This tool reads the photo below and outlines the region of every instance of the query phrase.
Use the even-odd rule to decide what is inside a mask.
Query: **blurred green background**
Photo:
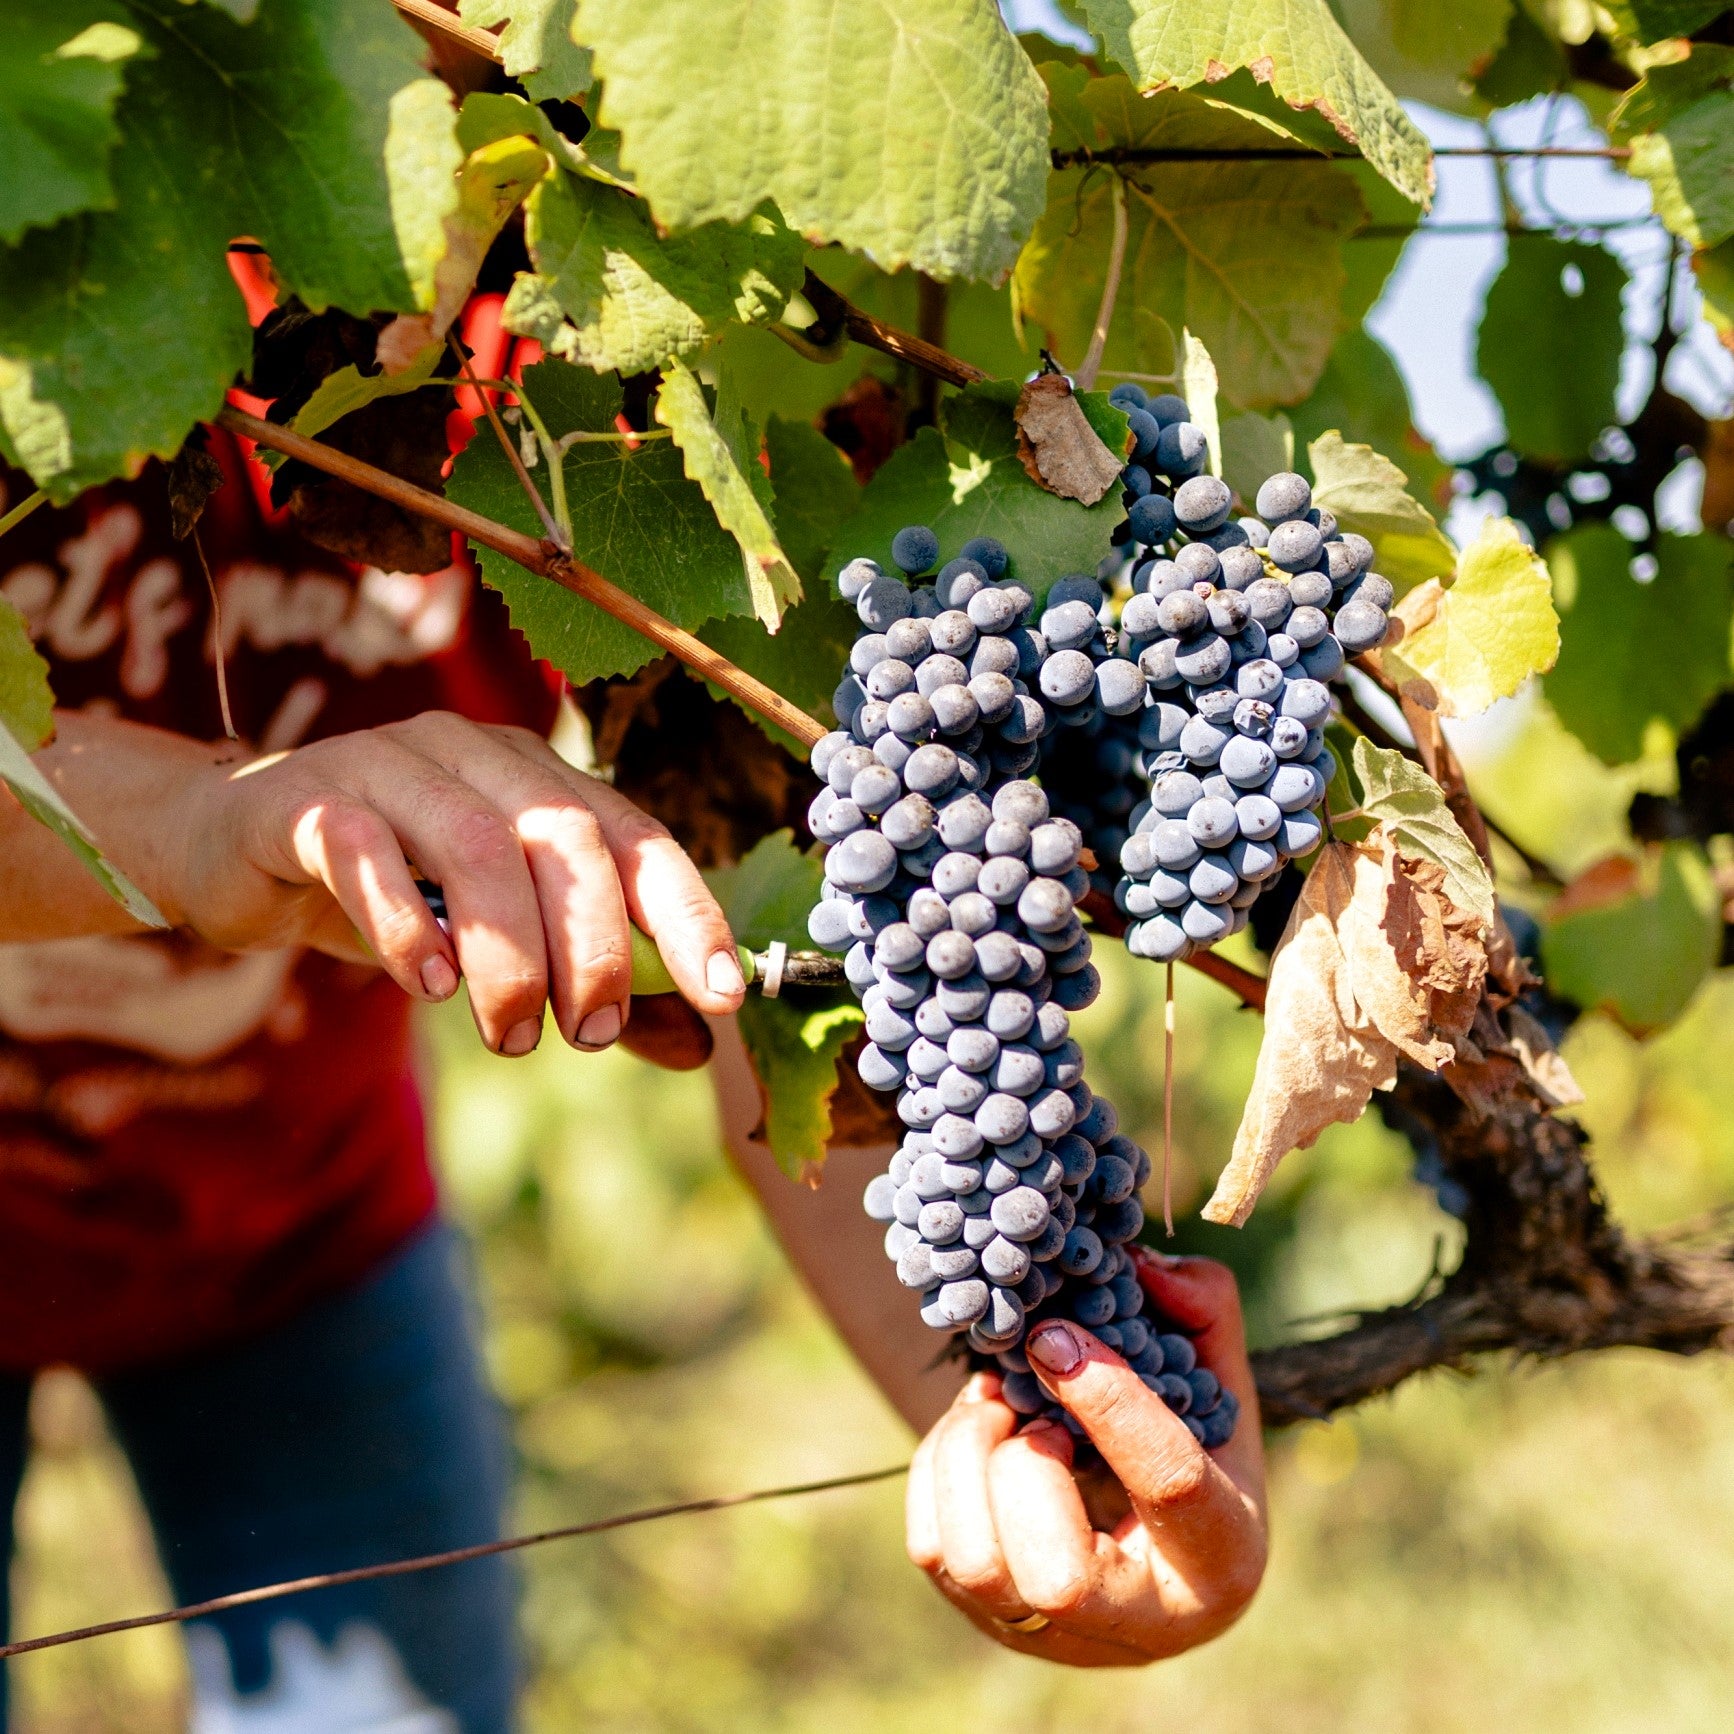
[[[1120,1731],[1193,1723],[1218,1731],[1723,1729],[1734,1697],[1734,1368],[1618,1353],[1554,1367],[1487,1367],[1474,1379],[1432,1375],[1350,1417],[1273,1438],[1274,1549],[1268,1583],[1238,1628],[1206,1650],[1138,1674],[1075,1675],[1003,1653],[966,1627],[903,1560],[899,1484],[675,1520],[524,1556],[530,1730],[683,1731]],[[479,1051],[460,1006],[429,1023],[429,1068],[450,1207],[475,1237],[491,1370],[514,1415],[521,1460],[515,1521],[538,1528],[662,1500],[801,1480],[897,1461],[911,1443],[789,1276],[720,1153],[706,1077],[659,1074],[621,1053],[583,1059],[554,1044],[509,1065]],[[1231,1259],[1241,1271],[1258,1340],[1291,1336],[1336,1309],[1405,1297],[1455,1254],[1459,1227],[1411,1177],[1408,1150],[1371,1115],[1289,1161],[1246,1232],[1206,1228],[1192,1215],[1228,1149],[1260,1029],[1202,977],[1181,970],[1176,1186],[1185,1243]],[[1594,1018],[1568,1039],[1603,1180],[1619,1213],[1638,1228],[1673,1222],[1726,1201],[1734,1173],[1734,1117],[1725,1058],[1734,984],[1716,975],[1679,1025],[1643,1046]],[[17,1630],[26,1633],[138,1611],[166,1600],[127,1479],[84,1387],[61,1374],[38,1392],[35,1457],[21,1505]],[[1617,842],[1633,780],[1666,781],[1666,762],[1615,774],[1563,749],[1540,701],[1521,700],[1468,745],[1489,810],[1523,834],[1543,825],[1553,858],[1573,866]],[[185,1725],[179,1639],[159,1630],[29,1658],[18,1668],[19,1726],[29,1734],[148,1734]],[[1160,1149],[1160,973],[1105,948],[1106,993],[1082,1019],[1095,1080],[1149,1146]]]

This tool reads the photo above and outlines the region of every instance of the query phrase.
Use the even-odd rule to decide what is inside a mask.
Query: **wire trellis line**
[[[131,1630],[190,1621],[237,1608],[317,1590],[406,1575],[524,1549],[550,1542],[625,1528],[670,1517],[730,1509],[773,1500],[883,1482],[908,1473],[906,1463],[800,1484],[664,1504],[581,1523],[427,1555],[284,1581],[157,1612],[59,1632],[0,1646],[0,1660]]]

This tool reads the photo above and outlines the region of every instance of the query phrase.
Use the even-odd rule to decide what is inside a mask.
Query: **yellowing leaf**
[[[786,607],[800,599],[803,585],[780,546],[767,509],[770,488],[758,461],[757,434],[738,407],[731,408],[720,399],[714,420],[697,379],[681,361],[671,360],[665,367],[655,409],[658,424],[668,427],[683,454],[688,478],[698,483],[722,524],[740,545],[755,615],[774,632]]]
[[[1217,402],[1218,388],[1218,372],[1207,347],[1190,329],[1183,329],[1182,338],[1183,353],[1181,394],[1186,400],[1192,422],[1206,435],[1209,473],[1221,477],[1223,465],[1222,441]]]
[[[47,663],[34,648],[21,613],[9,601],[0,596],[0,727],[8,730],[28,753],[47,742],[53,731],[53,699]]]
[[[1417,680],[1429,690],[1410,694],[1448,718],[1473,716],[1515,693],[1528,678],[1552,668],[1559,654],[1560,637],[1547,566],[1521,539],[1511,519],[1488,519],[1473,544],[1462,553],[1455,581],[1447,588],[1428,585],[1404,598],[1397,611],[1407,628],[1399,644],[1383,654],[1386,670],[1407,690]]]
[[[1400,592],[1431,577],[1451,575],[1456,565],[1456,551],[1425,507],[1408,493],[1406,473],[1369,446],[1346,442],[1332,429],[1310,443],[1308,454],[1313,475],[1315,503],[1334,512],[1342,529],[1366,536],[1376,548],[1375,566]]]

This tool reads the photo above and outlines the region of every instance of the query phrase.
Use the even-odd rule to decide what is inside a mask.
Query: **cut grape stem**
[[[563,553],[552,540],[536,538],[494,521],[354,457],[228,405],[214,419],[231,432],[290,457],[459,532],[469,540],[503,554],[531,572],[555,582],[635,630],[810,750],[827,732],[822,725],[772,689],[572,556]]]

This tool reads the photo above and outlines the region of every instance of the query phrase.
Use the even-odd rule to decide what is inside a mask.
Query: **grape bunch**
[[[1370,569],[1373,546],[1362,536],[1340,532],[1332,513],[1314,505],[1306,479],[1289,471],[1270,476],[1256,493],[1257,516],[1229,522],[1232,494],[1224,482],[1203,472],[1206,442],[1177,396],[1150,397],[1129,383],[1109,393],[1131,422],[1135,452],[1123,475],[1130,537],[1143,547],[1131,566],[1131,592],[1120,611],[1117,655],[1134,662],[1149,685],[1148,701],[1137,717],[1141,768],[1150,796],[1133,809],[1114,900],[1129,920],[1125,943],[1132,954],[1172,962],[1241,930],[1255,901],[1292,859],[1309,854],[1323,836],[1318,813],[1338,766],[1322,735],[1332,707],[1327,684],[1341,675],[1349,658],[1384,642],[1393,587]]]
[[[840,580],[864,627],[833,702],[841,726],[814,747],[811,764],[823,785],[807,815],[814,836],[827,845],[824,894],[808,921],[815,943],[845,954],[844,970],[868,1013],[858,1073],[871,1088],[896,1092],[905,1138],[865,1196],[901,1282],[921,1295],[921,1318],[1003,1372],[1006,1400],[1022,1414],[1048,1413],[1077,1430],[1065,1411],[1049,1407],[1020,1346],[1030,1324],[1049,1317],[1073,1318],[1118,1351],[1208,1447],[1232,1434],[1238,1405],[1197,1362],[1189,1339],[1152,1318],[1124,1247],[1144,1225],[1137,1193],[1150,1175],[1149,1157],[1120,1131],[1112,1104],[1090,1092],[1068,1014],[1092,1003],[1101,986],[1075,906],[1090,883],[1079,863],[1083,836],[1029,777],[1048,733],[1144,708],[1146,679],[1134,663],[1111,655],[1097,618],[1103,595],[1093,580],[1068,580],[1050,590],[1039,631],[1029,627],[1034,597],[1005,576],[1006,550],[980,538],[923,584],[940,553],[931,530],[911,526],[893,540],[897,578],[867,559],[850,562]]]

